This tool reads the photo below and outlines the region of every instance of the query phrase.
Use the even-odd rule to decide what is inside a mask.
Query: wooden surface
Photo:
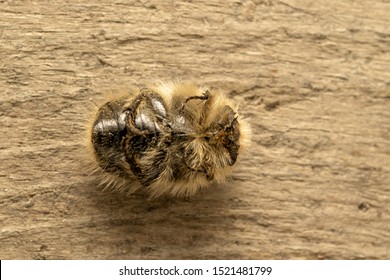
[[[265,259],[390,259],[390,27],[389,23],[390,3],[384,0],[338,1],[291,0],[225,1],[0,1],[0,259],[7,259]],[[240,103],[241,113],[251,118],[253,142],[247,154],[241,155],[232,184],[208,189],[189,200],[149,201],[143,194],[127,197],[100,191],[81,163],[84,152],[82,141],[88,108],[107,90],[141,85],[159,79],[177,79],[192,80],[218,88]]]

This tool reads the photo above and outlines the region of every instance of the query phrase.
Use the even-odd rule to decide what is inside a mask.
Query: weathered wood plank
[[[321,259],[390,258],[390,92],[390,33],[388,19],[390,8],[388,1],[311,1],[307,0],[275,1],[270,0],[248,1],[117,1],[88,1],[65,4],[61,1],[2,1],[0,12],[0,259],[107,259],[170,258]],[[127,197],[101,192],[80,163],[83,151],[81,141],[87,108],[107,90],[138,85],[158,79],[166,80],[175,78],[189,79],[220,88],[240,103],[241,112],[252,119],[253,143],[248,153],[242,156],[232,185],[207,190],[190,200],[149,201],[141,195]]]

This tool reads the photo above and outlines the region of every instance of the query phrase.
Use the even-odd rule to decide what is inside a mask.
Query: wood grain
[[[108,1],[0,1],[0,259],[390,259],[390,47],[389,2],[380,0],[340,1],[288,0],[216,1]],[[212,188],[189,200],[172,200],[150,201],[142,194],[126,197],[101,191],[82,163],[84,150],[82,141],[88,108],[108,90],[140,85],[157,80],[178,79],[195,81],[218,88],[240,103],[240,112],[250,118],[253,131],[253,143],[247,153],[241,156],[231,185]]]

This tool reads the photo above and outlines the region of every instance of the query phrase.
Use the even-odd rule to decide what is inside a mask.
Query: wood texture
[[[390,259],[390,27],[389,22],[390,4],[387,0],[335,1],[294,0],[212,1],[0,1],[0,259],[320,259]],[[219,88],[240,103],[241,112],[252,120],[253,143],[248,152],[241,157],[231,185],[212,188],[189,200],[149,201],[143,194],[127,197],[100,191],[81,163],[84,152],[82,140],[88,109],[107,90],[141,85],[158,79],[167,80],[176,78],[195,81]]]

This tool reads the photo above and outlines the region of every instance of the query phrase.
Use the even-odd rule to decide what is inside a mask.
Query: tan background
[[[390,258],[390,27],[389,21],[390,3],[384,0],[336,1],[294,0],[222,1],[0,1],[0,259],[127,259],[149,258],[286,259],[323,259]],[[253,142],[248,154],[241,156],[232,185],[209,189],[190,200],[149,201],[141,194],[128,197],[102,192],[80,163],[83,152],[81,140],[87,107],[109,89],[175,78],[194,80],[220,89],[240,103],[241,112],[252,120]]]

